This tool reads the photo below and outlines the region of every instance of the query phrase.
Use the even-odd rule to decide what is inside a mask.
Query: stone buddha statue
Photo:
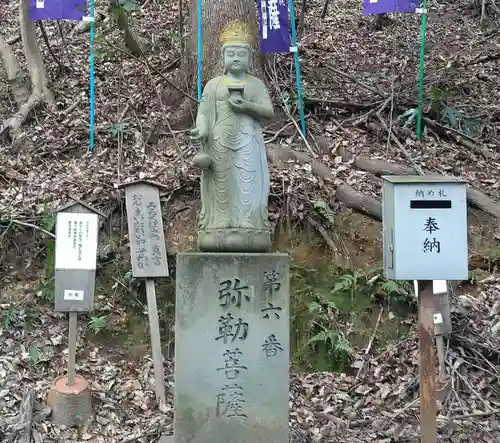
[[[224,252],[267,252],[271,246],[271,228],[268,218],[268,199],[270,187],[270,179],[262,128],[259,121],[272,118],[274,114],[272,103],[264,82],[248,73],[250,61],[252,36],[246,23],[236,21],[230,23],[223,29],[220,39],[222,47],[223,75],[211,79],[205,86],[198,109],[195,128],[191,132],[191,141],[198,151],[193,160],[194,164],[202,169],[201,184],[201,210],[198,228],[198,246],[201,251]]]

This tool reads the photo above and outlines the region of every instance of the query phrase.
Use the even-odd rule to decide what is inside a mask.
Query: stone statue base
[[[271,234],[269,230],[234,228],[221,229],[199,230],[197,244],[200,251],[207,252],[265,252],[269,251],[272,245],[271,240]]]
[[[178,253],[176,261],[175,333],[174,436],[160,438],[160,443],[288,443],[289,424],[290,313],[289,288],[290,282],[290,259],[287,254],[252,253]]]

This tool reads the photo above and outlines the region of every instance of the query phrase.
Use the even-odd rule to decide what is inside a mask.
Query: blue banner
[[[416,9],[420,8],[421,4],[420,0],[364,0],[364,5],[362,15],[372,14],[393,13],[415,13]]]
[[[290,27],[287,0],[259,0],[260,4],[259,8],[260,40],[260,49],[262,53],[290,53]]]
[[[34,21],[41,20],[63,19],[80,21],[85,14],[86,16],[87,4],[86,0],[30,0],[30,20]]]

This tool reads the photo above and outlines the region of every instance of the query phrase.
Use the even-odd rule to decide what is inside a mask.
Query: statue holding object
[[[250,62],[252,36],[246,23],[236,21],[228,24],[221,33],[222,53],[224,70],[223,75],[211,79],[205,86],[198,109],[195,128],[191,132],[191,139],[198,152],[193,159],[194,164],[202,169],[201,184],[201,200],[202,206],[198,227],[198,246],[201,251],[214,252],[267,252],[271,246],[271,228],[268,218],[268,201],[270,186],[270,179],[261,121],[272,118],[274,114],[271,98],[263,81],[249,74],[248,70]]]

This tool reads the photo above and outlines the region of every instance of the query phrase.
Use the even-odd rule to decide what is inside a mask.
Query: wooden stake
[[[148,278],[145,280],[146,284],[146,290],[150,331],[152,352],[154,365],[155,381],[155,387],[156,397],[159,405],[166,405],[166,400],[164,378],[163,360],[160,336],[158,315],[157,308],[155,289],[154,279]]]
[[[74,385],[75,381],[76,371],[76,356],[77,334],[77,312],[69,312],[69,321],[68,344],[68,360],[67,385],[70,386]]]
[[[420,427],[421,443],[437,443],[437,413],[435,375],[434,335],[434,305],[433,280],[423,280],[418,282],[419,325],[420,376]]]
[[[446,374],[445,353],[446,353],[445,348],[444,339],[442,335],[438,335],[437,337],[436,335],[436,344],[439,366],[439,374],[440,378],[444,378]]]

